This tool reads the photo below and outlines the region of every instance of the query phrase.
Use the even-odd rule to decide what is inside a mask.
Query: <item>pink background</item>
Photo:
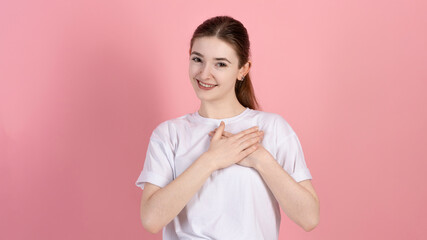
[[[248,29],[252,46],[252,78],[257,97],[264,111],[279,113],[289,122],[299,136],[321,205],[321,222],[312,232],[304,232],[283,213],[279,239],[425,239],[427,188],[426,165],[427,79],[427,1],[272,1],[261,3],[242,1],[82,1],[1,1],[0,9],[0,239],[161,239],[161,233],[153,235],[143,229],[140,221],[139,207],[142,190],[133,185],[142,169],[150,133],[160,122],[196,111],[200,105],[188,79],[188,51],[191,34],[202,21],[212,16],[226,14],[241,20]]]

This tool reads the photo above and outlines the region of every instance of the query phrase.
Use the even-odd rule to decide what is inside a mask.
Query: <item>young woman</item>
[[[286,120],[278,114],[265,112],[258,110],[249,74],[251,63],[249,56],[250,45],[246,28],[239,21],[227,16],[218,16],[204,21],[194,32],[190,45],[189,77],[195,92],[200,101],[199,111],[160,123],[154,130],[151,136],[143,169],[136,183],[143,191],[140,211],[143,227],[153,234],[163,229],[163,239],[196,239],[243,240],[278,239],[281,218],[280,207],[290,219],[307,231],[311,230],[319,223],[319,201],[311,182],[312,177],[306,165],[302,149],[296,134]]]

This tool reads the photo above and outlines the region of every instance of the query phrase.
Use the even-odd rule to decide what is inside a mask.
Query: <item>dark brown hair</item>
[[[217,16],[206,20],[200,25],[197,28],[194,32],[190,44],[190,53],[195,39],[203,37],[210,37],[214,36],[226,42],[232,46],[236,53],[239,59],[238,69],[240,69],[244,64],[248,62],[250,53],[250,44],[248,34],[246,29],[241,22],[228,16]],[[244,77],[244,81],[236,80],[235,91],[238,101],[245,107],[256,110],[259,109],[259,105],[256,99],[250,77],[249,73]]]

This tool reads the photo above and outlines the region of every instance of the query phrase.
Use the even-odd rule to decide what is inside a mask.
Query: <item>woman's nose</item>
[[[200,77],[203,79],[207,79],[210,78],[211,75],[210,68],[207,64],[204,64],[202,68],[200,73]]]

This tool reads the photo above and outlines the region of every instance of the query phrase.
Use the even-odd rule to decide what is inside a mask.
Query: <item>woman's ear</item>
[[[251,65],[251,61],[249,61],[244,65],[242,66],[239,72],[239,73],[241,77],[239,78],[241,78],[247,75],[250,69]]]
[[[247,72],[246,70],[245,75],[247,75],[251,67],[251,61],[249,61],[244,65],[247,65]]]

